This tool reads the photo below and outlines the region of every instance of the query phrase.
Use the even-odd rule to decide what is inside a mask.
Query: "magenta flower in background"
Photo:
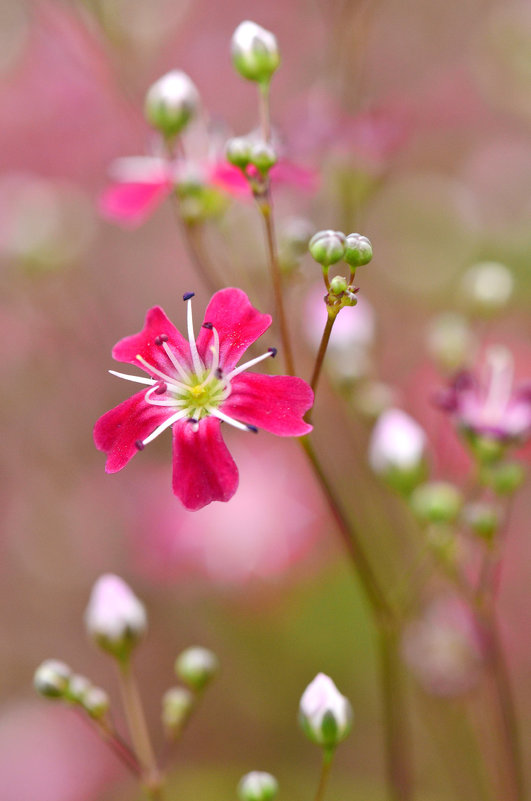
[[[491,438],[503,444],[522,442],[531,433],[531,387],[528,382],[516,390],[513,383],[514,367],[512,353],[506,348],[498,345],[489,347],[485,353],[483,369],[480,378],[468,372],[461,372],[454,380],[449,388],[439,393],[435,398],[436,404],[453,416],[459,427],[469,434]]]
[[[261,361],[276,354],[275,348],[239,366],[237,362],[247,349],[271,324],[271,315],[259,313],[250,303],[246,294],[239,289],[229,288],[215,292],[206,310],[204,322],[196,341],[193,325],[191,301],[193,293],[186,294],[188,343],[159,306],[148,311],[143,331],[119,341],[112,351],[114,359],[134,364],[145,371],[149,378],[110,371],[114,375],[148,387],[105,414],[95,423],[94,438],[97,448],[107,453],[106,472],[113,473],[121,470],[134,455],[166,429],[173,428],[173,491],[187,509],[196,510],[215,500],[229,501],[238,487],[238,470],[221,436],[220,423],[224,422],[242,430],[257,432],[259,427],[281,436],[301,436],[312,429],[302,418],[313,402],[313,391],[303,380],[293,376],[270,376],[244,372]]]

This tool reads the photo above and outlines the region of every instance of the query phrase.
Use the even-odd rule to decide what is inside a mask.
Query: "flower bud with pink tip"
[[[332,679],[321,672],[308,686],[301,697],[299,709],[299,721],[304,732],[310,740],[328,750],[332,750],[349,734],[352,723],[352,708],[348,699],[339,692]]]
[[[85,622],[88,633],[101,648],[107,651],[120,660],[124,660],[128,658],[132,650],[145,633],[147,626],[147,619],[144,606],[124,581],[119,577],[113,574],[105,574],[98,579],[93,588],[85,614]]]

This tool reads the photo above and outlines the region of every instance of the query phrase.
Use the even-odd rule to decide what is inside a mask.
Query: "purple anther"
[[[160,336],[156,336],[154,340],[154,343],[158,346],[162,345],[162,340]]]
[[[190,417],[191,418],[187,418],[187,422],[189,423],[196,424],[199,422],[196,418]]]
[[[196,293],[192,292],[188,292],[183,294],[183,301],[186,301],[194,297]]]
[[[218,367],[215,372],[215,375],[217,379],[221,380],[223,376],[223,373],[222,368]]]
[[[246,424],[247,429],[253,433],[256,433],[256,435],[259,431],[258,427],[255,426],[250,424]]]
[[[167,334],[161,334],[160,337],[161,342],[167,342],[169,338]]]
[[[142,451],[144,448],[145,447],[143,441],[141,440],[136,440],[135,443],[135,447],[140,451]]]
[[[203,328],[210,330],[212,330],[214,326],[213,327],[213,323],[209,322],[204,322],[202,325]]]
[[[277,353],[277,348],[273,347],[269,347],[271,348],[268,348],[268,352],[271,354],[272,358],[276,357]]]

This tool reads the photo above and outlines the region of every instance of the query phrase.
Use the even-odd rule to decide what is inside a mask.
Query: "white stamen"
[[[152,405],[182,407],[186,406],[188,402],[184,399],[179,398],[153,399],[153,395],[157,394],[158,386],[157,384],[156,386],[147,391],[144,397],[146,401]]]
[[[171,349],[166,341],[161,344],[173,365],[185,382],[189,382],[190,376],[183,368],[171,350]]]
[[[274,352],[268,351],[260,356],[253,359],[241,365],[230,372],[225,378],[229,381],[235,376],[244,371],[264,360],[274,355]]]
[[[200,386],[204,386],[209,383],[214,376],[219,366],[219,336],[217,331],[214,327],[211,329],[214,337],[214,343],[210,347],[213,357],[212,364],[208,374],[207,375]]]
[[[188,299],[187,304],[187,326],[189,343],[194,369],[197,375],[200,375],[204,370],[204,366],[199,356],[196,344],[193,326],[192,308],[191,299]]]
[[[186,416],[187,416],[187,410],[180,410],[175,414],[173,415],[156,428],[149,436],[142,441],[143,445],[147,444],[154,440],[157,436],[176,422]]]
[[[230,417],[219,410],[209,406],[205,409],[210,415],[214,416],[238,429],[245,431],[249,431],[250,430],[247,425]]]
[[[117,377],[137,383],[147,385],[152,385],[155,383],[154,379],[136,376],[131,375],[112,370],[107,371],[113,375]]]
[[[156,368],[151,365],[138,353],[135,358],[142,363],[147,370],[157,375],[170,387],[178,391],[188,391],[188,386],[180,382],[173,378],[168,376]]]
[[[504,412],[511,398],[514,369],[513,357],[508,349],[502,346],[493,346],[488,349],[486,357],[487,367],[486,395],[484,400],[483,415],[485,420],[498,419]]]

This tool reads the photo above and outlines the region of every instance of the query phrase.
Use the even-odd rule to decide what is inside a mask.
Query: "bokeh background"
[[[255,88],[235,75],[229,57],[230,36],[239,22],[249,17],[277,33],[283,64],[273,83],[272,110],[276,130],[289,160],[319,171],[319,190],[309,193],[286,185],[275,198],[280,221],[303,216],[317,228],[360,230],[374,241],[375,260],[363,275],[362,291],[376,312],[378,372],[405,407],[422,421],[439,451],[439,473],[459,468],[459,445],[428,401],[439,381],[423,344],[430,316],[447,308],[460,308],[459,277],[477,260],[501,260],[512,269],[518,290],[509,315],[492,325],[488,336],[514,347],[522,378],[528,368],[531,231],[531,11],[528,4],[502,0],[264,1],[92,0],[77,2],[3,0],[0,10],[0,356],[2,363],[1,533],[0,548],[0,801],[101,801],[134,797],[136,790],[119,765],[71,713],[34,698],[30,682],[35,667],[44,657],[57,656],[116,693],[112,667],[86,639],[81,621],[92,583],[104,571],[123,575],[148,606],[151,630],[137,660],[150,721],[158,744],[160,696],[171,683],[173,658],[185,645],[202,644],[218,652],[224,669],[182,742],[172,780],[176,798],[233,799],[239,775],[253,768],[270,770],[280,779],[283,798],[309,798],[318,773],[317,755],[295,727],[300,692],[320,669],[330,674],[353,703],[357,721],[330,783],[329,797],[378,801],[384,794],[374,635],[364,602],[317,487],[294,443],[261,434],[259,441],[231,431],[227,436],[240,468],[241,488],[232,502],[187,514],[170,492],[169,439],[161,438],[118,475],[106,476],[91,437],[94,420],[124,397],[124,387],[107,374],[113,342],[140,328],[147,307],[160,303],[177,323],[183,323],[182,292],[195,289],[198,309],[209,297],[194,271],[169,206],[161,206],[141,228],[127,231],[100,218],[97,205],[113,158],[148,153],[153,139],[142,117],[143,95],[152,81],[171,68],[184,69],[198,86],[208,118],[222,136],[245,133],[257,125]],[[529,492],[515,503],[499,600],[526,743],[531,741],[531,689]],[[273,306],[263,289],[264,251],[252,205],[235,201],[209,233],[208,246],[225,284],[240,283],[264,312]],[[443,734],[425,721],[443,702],[428,696],[416,704],[415,730],[419,799],[479,798],[474,781],[469,785],[471,750],[463,744],[456,786],[450,783],[439,758]],[[356,505],[356,476],[366,461],[363,430],[355,447],[329,453],[338,480]],[[308,293],[319,276],[315,264],[304,258],[290,290],[291,325],[305,331]],[[304,378],[311,369],[311,345],[301,336],[299,356]],[[372,557],[392,563],[393,547]],[[363,532],[370,543],[380,522]],[[199,132],[190,147],[204,148]],[[442,719],[451,726],[452,703]],[[423,695],[412,677],[411,694]]]

